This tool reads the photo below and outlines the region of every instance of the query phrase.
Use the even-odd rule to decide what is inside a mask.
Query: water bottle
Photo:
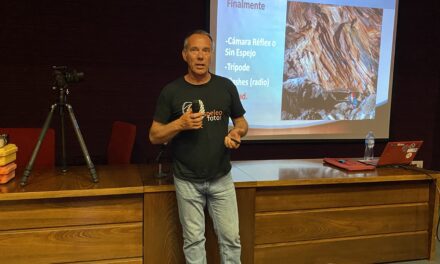
[[[374,157],[374,148],[375,140],[374,135],[372,131],[369,131],[367,135],[366,134],[365,143],[364,160],[372,160]]]

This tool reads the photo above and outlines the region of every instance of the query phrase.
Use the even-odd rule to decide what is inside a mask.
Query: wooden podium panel
[[[401,233],[384,236],[374,236],[356,237],[341,239],[334,239],[320,240],[292,243],[284,243],[272,245],[266,245],[256,246],[255,251],[255,264],[279,263],[281,264],[302,263],[351,263],[355,264],[362,263],[378,263],[420,259],[425,259],[429,257],[427,249],[429,245],[427,232],[421,231],[422,232]]]
[[[262,244],[324,239],[366,235],[385,234],[415,231],[427,231],[429,220],[428,207],[427,203],[408,204],[387,206],[359,207],[355,207],[339,209],[332,209],[308,210],[285,212],[262,213],[256,214],[255,235],[255,244]]]
[[[35,228],[55,227],[102,224],[132,222],[140,222],[144,219],[142,214],[143,206],[142,194],[136,195],[106,196],[79,197],[56,199],[23,200],[13,201],[4,201],[0,203],[0,231],[5,230],[11,230]]]
[[[184,263],[182,232],[178,216],[177,203],[174,192],[159,192],[157,193],[145,193],[144,200],[144,255],[145,263],[161,263],[165,264],[172,263]]]
[[[373,182],[346,184],[287,186],[276,187],[272,186],[258,188],[256,194],[255,235],[255,263],[266,263],[270,260],[279,263],[372,263],[431,258],[430,249],[434,248],[432,223],[437,219],[435,208],[439,197],[435,192],[435,181],[400,181]]]
[[[0,248],[8,250],[2,250],[1,259],[2,263],[57,263],[72,262],[133,257],[142,257],[142,222],[132,223],[82,226],[49,228],[7,231],[0,233]]]
[[[303,186],[275,187],[257,188],[256,203],[256,212],[276,211],[310,209],[361,206],[391,204],[411,203],[416,202],[425,202],[429,201],[429,181],[410,181],[408,182],[384,182],[364,184],[354,183],[349,186],[341,184],[329,185]]]
[[[145,193],[144,207],[144,255],[145,263],[157,263],[170,264],[185,263],[182,247],[183,247],[182,231],[178,215],[177,204],[175,192],[161,192]],[[242,188],[236,190],[240,223],[240,235],[242,246],[242,263],[253,263],[254,239],[254,210],[255,188]],[[208,262],[213,264],[220,263],[218,248],[217,238],[213,229],[212,222],[205,209],[206,219],[206,246]]]
[[[1,252],[0,262],[9,264],[22,263],[28,264],[49,263],[98,263],[139,264],[143,262],[143,189],[142,182],[137,171],[137,166],[98,167],[100,182],[95,184],[90,181],[89,170],[85,167],[74,167],[64,174],[60,173],[56,170],[35,171],[28,185],[20,188],[19,177],[7,184],[0,186],[0,246]]]

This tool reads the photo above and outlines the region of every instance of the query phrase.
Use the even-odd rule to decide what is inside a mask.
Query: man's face
[[[197,77],[203,77],[208,74],[210,64],[211,60],[211,42],[208,36],[200,34],[194,34],[188,38],[187,42],[187,46],[182,52],[183,59],[187,62],[189,74],[191,74]]]

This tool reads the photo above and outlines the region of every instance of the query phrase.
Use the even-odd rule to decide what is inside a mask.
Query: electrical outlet
[[[414,165],[419,168],[423,168],[423,160],[415,160],[411,162],[411,165]]]

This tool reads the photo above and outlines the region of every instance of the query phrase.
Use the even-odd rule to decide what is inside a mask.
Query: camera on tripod
[[[76,83],[82,81],[84,78],[84,74],[83,72],[79,72],[74,69],[70,69],[66,66],[53,66],[54,86],[56,88],[64,88],[70,83]]]
[[[53,85],[52,89],[59,91],[58,101],[51,106],[50,111],[43,125],[40,135],[25,169],[21,181],[21,186],[26,185],[34,163],[43,140],[51,122],[55,109],[59,110],[61,129],[62,167],[61,169],[63,173],[67,172],[65,144],[64,113],[66,110],[68,113],[74,130],[80,145],[86,163],[91,175],[93,183],[97,183],[99,181],[97,173],[86,146],[71,105],[67,103],[67,95],[70,93],[66,86],[70,83],[76,83],[82,81],[84,77],[84,72],[78,72],[65,66],[52,66],[54,79]]]

